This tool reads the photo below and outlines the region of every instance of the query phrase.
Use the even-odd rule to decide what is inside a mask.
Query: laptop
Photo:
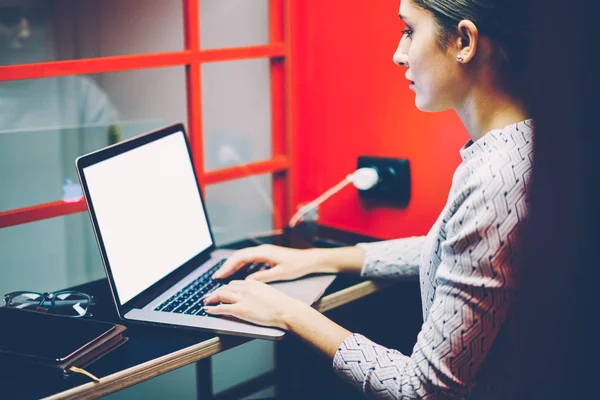
[[[193,167],[189,143],[182,124],[175,124],[113,145],[77,158],[76,167],[101,256],[119,317],[123,320],[178,327],[193,328],[217,333],[275,340],[281,339],[286,332],[277,328],[259,326],[233,318],[206,315],[200,298],[228,282],[212,280],[211,276],[234,251],[216,248],[198,180]],[[336,276],[331,274],[309,276],[293,281],[271,283],[274,287],[310,305],[318,300]],[[238,273],[234,278],[243,279],[248,274],[265,266],[254,263]]]

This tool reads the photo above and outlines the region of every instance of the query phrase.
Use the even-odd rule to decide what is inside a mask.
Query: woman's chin
[[[440,106],[425,99],[424,100],[422,96],[421,97],[417,94],[415,98],[415,104],[417,108],[421,111],[426,112],[439,112],[444,111],[448,108],[441,107]]]
[[[425,112],[431,112],[435,110],[432,110],[430,102],[424,101],[417,95],[415,99],[415,104],[418,110]]]

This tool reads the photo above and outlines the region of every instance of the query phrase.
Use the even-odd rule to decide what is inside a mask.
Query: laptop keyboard
[[[220,279],[216,280],[212,279],[212,275],[222,266],[226,259],[221,260],[207,271],[188,285],[176,293],[153,310],[174,313],[208,316],[204,309],[202,299],[205,295],[234,280],[240,280],[266,266],[264,263],[253,263],[238,271],[226,279]]]

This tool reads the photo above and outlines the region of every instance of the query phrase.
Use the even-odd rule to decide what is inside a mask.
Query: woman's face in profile
[[[405,76],[411,90],[415,92],[415,105],[422,111],[436,112],[454,108],[457,103],[462,87],[459,74],[459,64],[456,60],[457,49],[450,42],[447,50],[442,48],[437,40],[437,26],[433,13],[429,11],[416,6],[411,0],[402,0],[399,14],[405,25],[400,42],[393,58],[396,64],[407,66]]]

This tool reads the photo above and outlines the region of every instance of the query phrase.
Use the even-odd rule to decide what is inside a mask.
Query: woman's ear
[[[476,55],[479,37],[478,29],[472,21],[468,20],[461,20],[458,25],[458,37],[456,40],[456,48],[457,52],[456,57],[459,62],[463,63],[467,63]]]

